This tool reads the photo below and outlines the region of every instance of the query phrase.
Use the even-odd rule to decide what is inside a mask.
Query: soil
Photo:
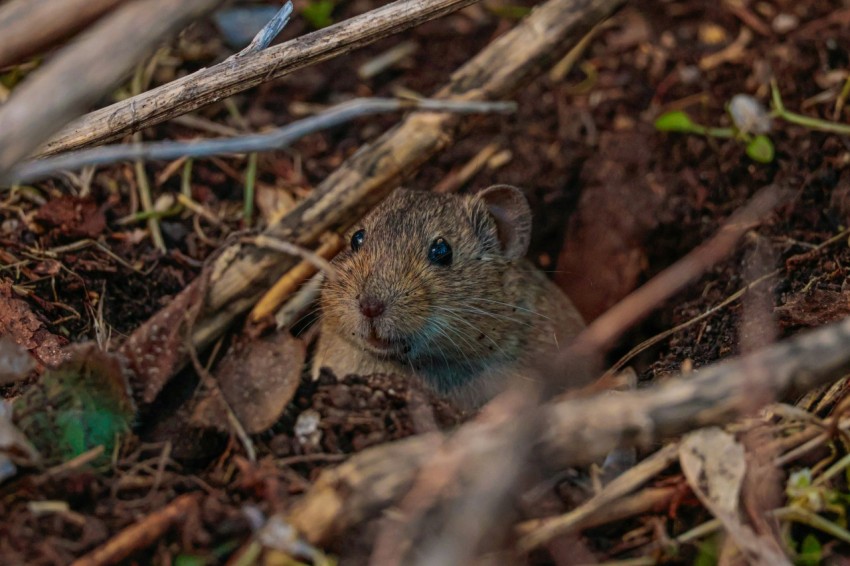
[[[792,196],[745,236],[734,255],[683,290],[625,336],[609,356],[612,363],[641,341],[693,319],[751,283],[752,291],[708,317],[677,332],[629,362],[646,383],[754,349],[803,329],[836,320],[848,314],[847,268],[850,254],[846,238],[812,251],[850,226],[850,145],[846,138],[776,121],[770,134],[776,158],[765,164],[749,159],[740,140],[656,132],[652,122],[664,111],[679,109],[708,126],[730,126],[725,107],[735,94],[749,94],[769,106],[769,79],[775,78],[786,108],[815,117],[847,123],[850,115],[842,97],[850,63],[850,11],[838,0],[771,1],[745,4],[646,0],[628,5],[600,30],[564,77],[541,76],[515,95],[520,110],[513,116],[481,118],[470,134],[404,182],[410,188],[430,189],[456,174],[489,144],[497,144],[497,156],[459,188],[464,191],[504,182],[526,188],[536,215],[531,257],[571,296],[589,320],[713,235],[726,219],[762,188],[774,184]],[[257,438],[258,462],[250,465],[237,442],[218,436],[203,457],[179,460],[171,455],[171,444],[141,435],[125,445],[113,469],[100,473],[83,467],[56,473],[28,473],[0,486],[0,564],[67,564],[185,492],[200,493],[187,518],[127,563],[176,563],[176,555],[220,564],[251,535],[250,507],[267,514],[287,508],[326,468],[365,448],[429,429],[455,426],[465,415],[389,376],[338,381],[327,375],[318,383],[303,382],[280,424]],[[241,219],[245,158],[229,157],[194,162],[190,195],[218,219],[214,222],[184,211],[161,221],[166,253],[155,250],[142,222],[130,217],[139,211],[133,165],[120,165],[2,193],[0,218],[0,334],[13,334],[44,365],[54,364],[61,344],[94,340],[112,349],[198,275],[202,263],[232,232],[246,227]],[[199,111],[202,118],[240,130],[255,130],[296,120],[303,104],[329,104],[355,96],[391,96],[406,90],[428,95],[446,81],[451,72],[516,22],[477,6],[267,84]],[[380,116],[309,136],[289,149],[259,156],[258,191],[286,206],[306,194],[359,147],[395,123],[397,116]],[[211,24],[202,21],[183,34],[150,80],[154,85],[229,55]],[[357,68],[402,41],[414,41],[418,50],[400,64],[370,79],[358,79]],[[181,167],[163,163],[146,164],[155,199],[179,192]],[[612,556],[624,528],[590,531],[588,545],[597,561]],[[144,139],[184,139],[210,134],[169,122],[144,132]],[[697,502],[686,498],[679,516],[658,513],[672,533],[684,531],[699,515]],[[359,0],[339,5],[332,16],[339,21],[382,3]],[[297,422],[305,414],[316,416],[319,432],[297,436]],[[283,33],[283,40],[311,31],[297,16]],[[31,502],[67,501],[68,509],[46,514]],[[27,388],[28,381],[1,389],[11,399]]]

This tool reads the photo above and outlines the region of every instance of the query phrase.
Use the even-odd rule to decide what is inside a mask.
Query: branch
[[[711,239],[694,249],[670,267],[633,292],[589,324],[569,346],[551,360],[546,360],[550,375],[563,377],[565,368],[570,368],[577,359],[587,360],[591,364],[607,351],[617,339],[665,301],[671,298],[688,284],[702,275],[732,252],[741,236],[757,225],[780,204],[786,202],[793,194],[789,191],[770,185],[759,190],[746,205],[734,213]]]
[[[81,29],[113,8],[126,0],[12,0],[0,6],[0,35],[3,39],[0,43],[0,68],[15,63],[27,57],[38,53],[43,49]]]
[[[248,46],[243,49],[232,57],[241,57],[250,54],[259,52],[266,49],[288,23],[293,10],[293,5],[291,0],[287,0],[285,4],[265,26],[257,33]]]
[[[817,329],[740,358],[715,364],[637,392],[603,393],[587,398],[566,400],[545,405],[527,417],[539,419],[535,426],[544,433],[535,440],[536,461],[545,465],[544,473],[593,463],[617,447],[653,448],[664,441],[701,427],[726,424],[753,413],[754,401],[750,393],[754,389],[771,393],[776,399],[792,391],[805,391],[837,380],[850,371],[850,317],[840,322]],[[442,443],[433,433],[407,439],[365,450],[338,467],[323,472],[310,490],[290,511],[289,520],[312,544],[320,544],[395,505],[408,490],[421,469],[429,465]],[[462,426],[468,435],[462,451],[472,454],[485,454],[486,459],[469,458],[461,464],[465,477],[475,477],[478,470],[500,469],[510,456],[504,453],[483,452],[475,447],[493,445],[498,435],[507,439],[515,436],[516,422],[512,420],[495,431],[474,421]],[[766,405],[770,398],[763,396],[759,406]],[[372,490],[375,485],[385,486],[381,491]],[[479,436],[468,433],[480,429]]]
[[[233,58],[180,79],[86,115],[63,129],[39,150],[39,155],[47,155],[119,139],[125,135],[165,121],[268,81],[284,76],[294,71],[331,58],[472,4],[478,0],[399,0],[393,3],[312,33],[263,50],[258,53]]]
[[[4,173],[39,146],[47,137],[84,111],[109,89],[119,82],[143,56],[159,44],[164,38],[216,6],[222,0],[136,0],[117,9],[70,45],[13,91],[12,97],[0,109],[0,173]]]
[[[733,251],[739,238],[762,219],[782,198],[783,192],[770,185],[759,192],[727,221],[709,241],[698,247],[610,309],[581,333],[543,369],[542,376],[555,376],[559,379],[529,379],[524,386],[526,400],[531,400],[545,392],[544,387],[573,390],[596,376],[596,357],[604,353],[613,339],[692,280]],[[374,562],[384,564],[411,563],[409,541],[417,537],[416,533],[431,532],[435,506],[446,516],[432,538],[424,542],[417,539],[416,563],[463,564],[472,560],[471,552],[492,533],[509,524],[512,518],[504,513],[486,513],[476,521],[474,529],[464,525],[471,509],[490,509],[507,508],[523,475],[523,467],[501,465],[497,479],[489,476],[490,466],[477,467],[479,461],[488,461],[477,445],[462,444],[453,450],[446,450],[456,470],[473,471],[472,477],[479,478],[460,497],[443,504],[440,492],[430,493],[431,507],[420,504],[412,509],[399,505],[398,514],[403,517],[404,531],[397,527],[382,531],[380,560],[373,554]],[[523,423],[510,432],[514,437],[503,437],[496,445],[500,458],[510,454],[509,461],[529,461],[531,447],[548,429],[548,424],[537,419],[533,407],[505,412],[512,423]],[[421,486],[433,483],[433,476],[442,474],[430,463],[420,470],[412,492]],[[507,391],[489,403],[486,409],[492,413],[505,405],[517,391]],[[461,479],[450,474],[443,481],[453,486]],[[593,384],[591,391],[601,389],[606,379]]]
[[[55,174],[61,171],[78,169],[87,165],[101,165],[130,160],[169,160],[185,157],[195,158],[226,154],[248,153],[280,149],[311,133],[337,126],[356,118],[379,113],[403,110],[439,111],[459,113],[513,112],[517,104],[510,102],[471,102],[436,100],[404,100],[372,98],[360,98],[342,103],[318,115],[309,117],[265,133],[218,139],[184,142],[166,141],[137,144],[120,144],[70,152],[56,156],[26,162],[14,168],[5,182],[14,183],[32,182]]]

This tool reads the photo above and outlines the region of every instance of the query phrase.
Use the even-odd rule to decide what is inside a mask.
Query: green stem
[[[731,128],[705,128],[705,135],[717,138],[735,138],[735,131]]]
[[[246,171],[244,200],[243,205],[243,219],[246,227],[250,227],[252,222],[254,199],[254,194],[257,169],[257,153],[250,153],[248,160],[248,166]]]
[[[850,532],[836,524],[810,511],[797,507],[784,507],[773,511],[772,514],[779,519],[784,519],[808,525],[846,543],[850,543]]]
[[[181,175],[181,192],[185,197],[191,198],[191,180],[193,165],[193,158],[188,158],[184,164]]]
[[[784,106],[775,80],[771,82],[771,91],[772,101],[774,108],[773,115],[778,118],[790,123],[806,127],[810,129],[844,135],[850,135],[850,125],[842,124],[821,119],[811,117],[789,111]]]

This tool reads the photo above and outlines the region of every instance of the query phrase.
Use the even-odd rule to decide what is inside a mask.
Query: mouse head
[[[373,354],[417,367],[442,364],[473,363],[498,354],[500,340],[517,309],[505,294],[505,276],[512,264],[525,255],[530,241],[531,215],[527,202],[520,189],[498,184],[471,196],[448,195],[398,189],[350,232],[350,247],[333,260],[340,277],[327,283],[322,296],[322,307],[327,323],[356,345]]]

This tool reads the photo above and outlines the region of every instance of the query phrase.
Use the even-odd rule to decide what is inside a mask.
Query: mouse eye
[[[446,266],[451,265],[453,256],[451,247],[447,241],[441,237],[439,237],[434,240],[430,246],[428,254],[428,258],[430,262],[437,265]]]
[[[352,251],[358,251],[362,246],[365,240],[365,230],[361,229],[353,234],[350,241]]]

